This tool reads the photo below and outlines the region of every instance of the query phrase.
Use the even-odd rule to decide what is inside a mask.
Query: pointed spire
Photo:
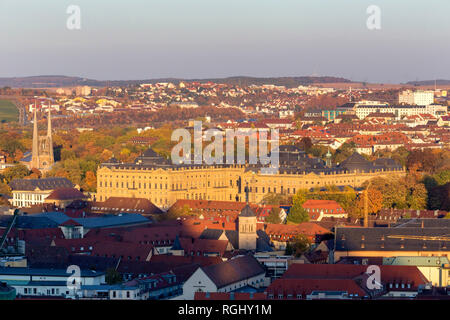
[[[47,136],[50,137],[51,137],[52,130],[51,121],[51,113],[50,106],[49,104],[48,115],[48,121]]]
[[[37,168],[39,165],[39,154],[38,143],[39,138],[38,135],[37,116],[37,110],[36,102],[35,100],[34,107],[34,113],[33,128],[33,132],[32,151],[32,159],[31,166]]]
[[[52,165],[54,162],[54,154],[52,137],[52,133],[51,116],[51,112],[50,105],[49,103],[48,115],[48,119],[47,138],[48,143],[49,161],[49,165]]]
[[[172,248],[171,246],[171,250],[183,250],[182,246],[181,245],[178,234],[175,239]]]

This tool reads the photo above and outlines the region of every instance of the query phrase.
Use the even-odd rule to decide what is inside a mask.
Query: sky
[[[396,83],[418,80],[450,79],[450,1],[444,0],[206,0],[0,0],[0,77],[11,77],[41,75],[58,75],[77,76],[100,80],[125,80],[173,77],[190,79],[241,76],[273,77],[280,76],[337,76],[356,81]],[[366,23],[370,15],[366,11],[371,4],[380,7],[380,30],[368,30]],[[67,29],[67,21],[71,15],[66,12],[70,4],[80,7],[80,30]]]

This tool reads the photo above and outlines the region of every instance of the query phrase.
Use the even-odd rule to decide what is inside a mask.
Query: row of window
[[[38,293],[37,288],[25,288],[23,289],[24,295],[38,295]],[[49,288],[47,289],[46,290],[46,294],[49,295],[60,295],[60,289],[58,288]],[[69,294],[69,291],[66,291],[65,294]],[[42,294],[40,291],[39,294]],[[62,293],[64,293],[63,291]]]

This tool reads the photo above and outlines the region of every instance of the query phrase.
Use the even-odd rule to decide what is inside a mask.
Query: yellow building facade
[[[365,182],[376,177],[402,176],[406,173],[403,169],[363,171],[341,172],[330,171],[314,172],[283,172],[276,174],[264,174],[245,165],[173,166],[148,166],[136,164],[102,164],[97,171],[97,201],[104,201],[110,197],[131,197],[148,199],[156,205],[164,209],[168,208],[179,199],[233,201],[245,201],[245,186],[249,186],[249,200],[253,203],[259,203],[267,193],[276,193],[294,195],[298,190],[330,186],[330,185],[359,187]]]

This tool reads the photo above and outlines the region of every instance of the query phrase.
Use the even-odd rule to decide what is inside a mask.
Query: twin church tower
[[[32,156],[30,165],[30,169],[35,168],[41,171],[48,171],[54,163],[54,154],[52,136],[51,116],[49,107],[48,114],[48,120],[47,135],[39,136],[38,131],[36,108],[35,106],[34,111],[33,133],[32,150]]]

